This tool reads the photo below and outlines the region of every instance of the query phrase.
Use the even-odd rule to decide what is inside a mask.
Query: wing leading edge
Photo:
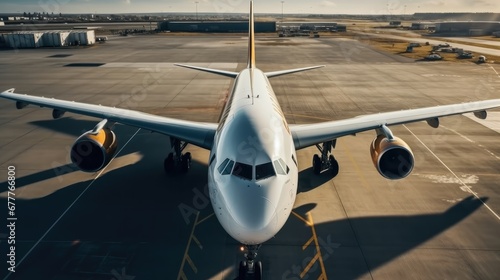
[[[440,117],[463,114],[464,113],[474,112],[481,116],[485,116],[484,111],[493,108],[500,107],[500,99],[489,100],[448,105],[398,111],[365,115],[343,120],[323,122],[314,124],[294,125],[290,126],[296,150],[349,135],[379,128],[385,125],[395,125],[421,121],[430,120]]]
[[[205,123],[195,122],[164,117],[126,109],[69,101],[14,93],[14,88],[0,93],[1,98],[17,101],[18,108],[22,108],[29,104],[50,108],[61,111],[75,113],[88,116],[106,119],[111,121],[145,129],[171,136],[195,145],[207,149],[211,149],[215,133],[218,125],[214,123]]]

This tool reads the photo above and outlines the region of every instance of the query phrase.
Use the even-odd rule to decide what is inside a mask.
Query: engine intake
[[[375,138],[370,147],[370,153],[374,164],[378,172],[384,177],[392,180],[405,178],[410,174],[414,166],[414,156],[409,146],[404,141],[397,137],[391,140],[387,139],[384,135],[380,135]]]
[[[95,172],[101,170],[108,164],[116,152],[117,146],[116,136],[115,136],[114,132],[107,128],[101,129],[95,134],[90,131],[83,134],[76,140],[71,149],[70,154],[71,161],[81,170],[87,172]]]

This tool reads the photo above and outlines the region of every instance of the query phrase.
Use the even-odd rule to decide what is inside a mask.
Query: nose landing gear
[[[258,245],[246,245],[241,249],[244,251],[244,255],[246,259],[245,261],[241,261],[239,265],[239,271],[238,280],[245,280],[249,279],[256,280],[262,280],[262,264],[260,261],[256,261],[257,253],[261,245]]]

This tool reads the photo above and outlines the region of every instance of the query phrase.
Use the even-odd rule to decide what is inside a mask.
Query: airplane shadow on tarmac
[[[30,122],[30,124],[49,130],[51,130],[63,134],[74,136],[74,141],[69,141],[67,146],[61,148],[69,148],[78,137],[84,133],[92,129],[99,121],[85,120],[79,120],[69,117],[65,117],[57,120],[39,120]],[[22,177],[16,178],[16,184],[19,186],[26,186],[38,182],[50,179],[55,177],[72,173],[80,170],[76,166],[70,162],[66,164],[62,164],[55,166],[51,166],[52,168],[44,170]],[[7,182],[0,182],[0,193],[4,192],[8,190]],[[128,155],[123,152],[118,156],[123,156]],[[122,139],[118,139],[119,145],[124,143],[120,143]],[[33,155],[35,160],[36,155]],[[120,125],[117,127],[124,127]],[[69,160],[69,153],[68,155],[68,162]]]
[[[239,244],[226,234],[215,218],[200,227],[193,226],[194,217],[209,217],[213,212],[206,194],[207,163],[195,159],[189,174],[165,176],[162,165],[165,152],[158,153],[158,149],[164,150],[165,136],[157,134],[143,134],[126,146],[119,157],[140,151],[143,156],[139,162],[107,171],[97,180],[91,179],[66,186],[48,196],[37,199],[16,201],[16,211],[20,221],[16,229],[18,244],[18,261],[43,235],[43,241],[36,246],[10,279],[108,279],[125,274],[136,279],[157,279],[172,278],[179,273],[189,239],[195,235],[202,247],[188,250],[191,262],[198,264],[196,271],[184,268],[183,273],[190,279],[207,279],[227,270],[232,277],[237,276],[237,266],[242,257],[235,249]],[[315,230],[328,277],[339,279],[353,279],[358,278],[401,256],[459,223],[481,207],[481,201],[472,197],[467,197],[442,213],[411,215],[356,217],[315,224]],[[316,249],[303,250],[302,246],[310,237],[311,229],[292,215],[283,228],[274,238],[263,245],[259,253],[259,258],[263,263],[265,279],[300,279],[300,272],[305,268]],[[81,134],[82,129],[90,129],[98,122],[82,121],[68,119],[61,122],[47,121],[37,121],[36,125],[77,136]],[[306,192],[321,185],[331,179],[329,175],[315,176],[310,168],[299,173],[299,192]],[[56,174],[51,168],[22,178],[18,178],[19,185],[35,183],[47,179]],[[314,279],[322,274],[318,264],[314,264],[305,275]],[[308,204],[293,211],[304,217],[316,204]],[[198,212],[185,215],[180,212],[180,205],[187,205]],[[6,236],[0,236],[0,248],[3,253],[7,250]],[[65,212],[68,207],[85,190],[87,190],[70,210]],[[0,191],[6,190],[6,183],[2,181]],[[0,205],[6,205],[6,198],[0,198]],[[2,270],[0,277],[4,277],[6,270]],[[130,130],[124,130],[130,136]]]

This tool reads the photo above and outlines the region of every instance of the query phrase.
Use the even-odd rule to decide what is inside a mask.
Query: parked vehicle
[[[457,54],[457,58],[462,59],[469,59],[473,58],[473,54],[470,52],[464,52]]]
[[[444,58],[438,54],[434,53],[435,54],[431,54],[425,57],[426,60],[434,61],[437,60],[441,60]]]

